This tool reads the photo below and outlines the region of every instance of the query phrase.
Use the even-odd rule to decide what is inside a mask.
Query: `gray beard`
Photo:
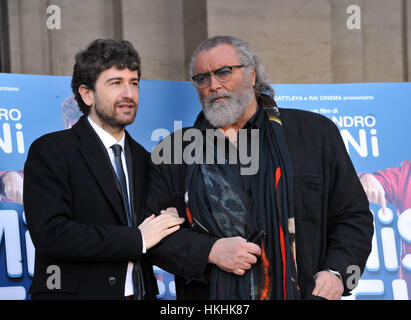
[[[255,95],[252,87],[247,88],[243,85],[239,90],[233,92],[210,95],[209,97],[201,99],[203,113],[205,117],[214,127],[219,128],[234,124],[242,117],[251,103],[253,98]],[[225,97],[226,99],[215,102],[213,100],[220,97]]]

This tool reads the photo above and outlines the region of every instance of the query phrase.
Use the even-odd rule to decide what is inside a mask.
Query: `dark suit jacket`
[[[329,268],[340,272],[343,278],[345,294],[349,293],[347,268],[351,265],[357,265],[362,272],[371,249],[371,242],[373,231],[373,219],[367,199],[337,128],[329,119],[314,113],[298,110],[280,109],[283,126],[294,169],[294,198],[296,233],[296,247],[299,285],[303,299],[314,299],[311,293],[315,286],[314,275],[319,271]],[[149,251],[154,264],[176,275],[177,299],[208,299],[208,255],[217,238],[192,231],[186,222],[180,230],[169,236]],[[147,207],[150,213],[168,207],[177,207],[180,215],[185,217],[185,207],[184,200],[186,164],[172,165],[161,164],[156,166],[151,162],[149,192],[147,200]],[[174,150],[173,139],[171,135],[171,150]]]
[[[31,145],[25,165],[24,196],[25,213],[29,231],[36,249],[35,264],[35,273],[30,290],[33,299],[39,298],[52,299],[124,299],[125,280],[128,261],[140,261],[149,298],[155,298],[157,288],[151,264],[142,256],[142,238],[138,227],[128,227],[126,217],[114,172],[107,153],[100,139],[90,125],[86,117],[82,117],[71,129],[48,134],[38,139]],[[146,150],[131,138],[126,131],[129,150],[126,149],[130,186],[130,195],[138,226],[143,218],[143,209],[147,185],[147,176],[149,155]],[[47,280],[55,274],[47,270],[49,266],[58,266],[61,273],[61,289],[50,290],[47,285]]]

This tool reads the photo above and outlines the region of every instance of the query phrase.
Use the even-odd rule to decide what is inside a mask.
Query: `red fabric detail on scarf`
[[[270,287],[270,279],[268,269],[269,271],[269,263],[266,256],[264,242],[262,242],[261,246],[262,252],[261,256],[263,269],[263,286],[259,300],[267,300],[269,297]]]
[[[284,300],[286,300],[286,288],[285,284],[286,270],[286,264],[285,245],[285,240],[283,230],[281,226],[279,224],[280,237],[281,253],[283,269],[283,286]]]
[[[186,208],[186,213],[188,220],[190,224],[190,226],[193,222],[192,216],[190,211],[189,208]]]
[[[286,300],[286,287],[285,283],[286,271],[286,263],[285,244],[285,239],[283,230],[280,224],[279,226],[280,238],[281,254],[283,269],[283,288],[284,300]],[[282,168],[278,167],[275,172],[275,191],[277,191],[277,187],[280,179],[281,177],[281,169]]]
[[[279,166],[276,170],[275,175],[275,190],[277,190],[277,186],[279,181],[281,177],[281,169]]]

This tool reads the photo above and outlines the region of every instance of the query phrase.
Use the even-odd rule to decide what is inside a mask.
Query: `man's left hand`
[[[328,271],[322,271],[316,274],[316,285],[312,293],[313,295],[322,297],[329,300],[338,300],[342,296],[344,289],[343,283],[341,279],[337,275],[332,273]]]

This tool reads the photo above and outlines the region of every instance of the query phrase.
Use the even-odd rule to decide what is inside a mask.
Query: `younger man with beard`
[[[156,217],[152,215],[143,221],[143,209],[147,185],[148,153],[125,130],[125,126],[133,123],[137,112],[139,85],[141,74],[140,57],[128,41],[94,40],[85,51],[77,53],[72,80],[73,93],[84,116],[70,129],[48,134],[35,141],[30,148],[25,166],[24,193],[24,202],[28,228],[36,249],[34,278],[30,290],[32,299],[155,299],[157,289],[151,263],[146,259],[144,253],[168,235],[178,229],[183,220],[167,212]]]
[[[214,37],[201,43],[193,55],[190,71],[203,108],[194,125],[204,135],[208,129],[218,129],[224,134],[226,145],[237,145],[238,130],[259,129],[259,153],[251,155],[260,163],[258,173],[247,176],[241,174],[241,165],[227,157],[225,163],[207,163],[205,150],[212,148],[218,152],[215,143],[207,144],[207,139],[199,162],[191,164],[173,164],[174,153],[170,156],[172,164],[152,164],[150,185],[147,203],[151,213],[166,207],[177,207],[179,215],[187,218],[188,224],[164,240],[149,252],[155,264],[176,275],[177,299],[311,299],[316,298],[337,299],[354,288],[347,283],[349,266],[357,265],[357,281],[363,269],[370,251],[373,231],[372,216],[368,207],[368,202],[345,148],[338,130],[332,122],[322,116],[304,111],[280,109],[275,104],[273,91],[267,79],[262,62],[246,42],[233,37]],[[237,153],[249,151],[249,144],[242,145],[240,138]],[[173,146],[168,150],[179,150]]]

